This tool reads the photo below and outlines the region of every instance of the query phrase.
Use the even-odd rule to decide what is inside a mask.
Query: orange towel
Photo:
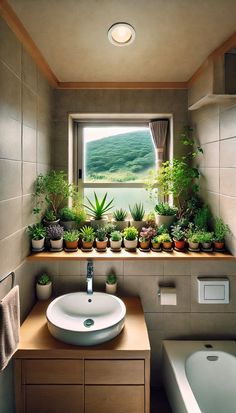
[[[10,291],[0,302],[0,370],[2,370],[6,367],[17,348],[19,341],[20,317],[19,289],[20,287],[16,286],[10,290]]]

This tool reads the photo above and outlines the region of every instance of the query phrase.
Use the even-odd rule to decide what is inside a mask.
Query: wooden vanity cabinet
[[[125,327],[122,333],[115,339],[102,345],[88,348],[84,348],[63,344],[53,338],[48,331],[45,319],[45,304],[38,303],[21,328],[21,340],[19,349],[15,355],[15,379],[16,413],[149,413],[149,400],[150,350],[146,328],[140,303],[138,299],[131,298],[126,300],[127,312]],[[35,335],[34,331],[38,326],[41,336]],[[138,335],[140,340],[134,335],[135,331]]]

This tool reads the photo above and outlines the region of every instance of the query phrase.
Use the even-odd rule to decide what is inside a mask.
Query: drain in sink
[[[94,326],[94,320],[92,319],[86,319],[83,324],[84,324],[84,326],[88,328],[92,326],[93,324]]]

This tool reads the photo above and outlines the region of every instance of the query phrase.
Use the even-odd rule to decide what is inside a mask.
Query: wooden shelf
[[[173,251],[171,252],[152,252],[154,251],[146,252],[142,252],[138,249],[134,252],[129,252],[123,249],[119,252],[113,252],[108,249],[107,252],[102,252],[100,253],[95,250],[91,252],[84,252],[80,250],[76,252],[69,253],[64,251],[60,252],[46,252],[36,253],[29,256],[26,260],[33,261],[74,260],[142,260],[170,260],[168,259],[185,260],[194,259],[207,260],[212,259],[217,260],[228,259],[233,260],[236,258],[228,252],[213,252],[209,253],[203,252],[188,252],[190,251],[182,252]]]
[[[196,110],[202,107],[203,106],[211,104],[218,104],[231,100],[236,100],[236,95],[224,94],[218,95],[220,94],[209,94],[200,99],[195,103],[190,106],[189,106],[188,110],[193,111],[191,110]]]

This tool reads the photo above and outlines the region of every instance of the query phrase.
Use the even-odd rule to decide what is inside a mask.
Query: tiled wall
[[[14,269],[16,276],[16,281],[20,287],[21,315],[22,321],[31,307],[35,299],[34,290],[35,276],[40,269],[34,265],[29,264],[24,261],[29,252],[29,240],[25,230],[26,226],[32,223],[32,189],[35,178],[38,173],[47,171],[50,167],[51,161],[52,90],[39,72],[34,62],[21,45],[4,21],[0,18],[0,176],[1,180],[0,189],[0,277]],[[14,399],[10,391],[12,384],[11,366],[0,374],[0,411],[4,413],[10,413],[14,411],[13,403]],[[10,287],[10,279],[0,284],[0,299],[6,294]]]
[[[196,134],[202,146],[204,152],[203,156],[199,160],[202,174],[201,181],[201,189],[203,197],[210,205],[214,214],[219,215],[228,223],[231,229],[232,233],[227,239],[228,246],[233,254],[236,255],[236,217],[235,213],[236,207],[236,188],[235,184],[236,180],[236,100],[231,100],[224,104],[204,106],[198,110],[191,113],[192,122],[195,128]]]

